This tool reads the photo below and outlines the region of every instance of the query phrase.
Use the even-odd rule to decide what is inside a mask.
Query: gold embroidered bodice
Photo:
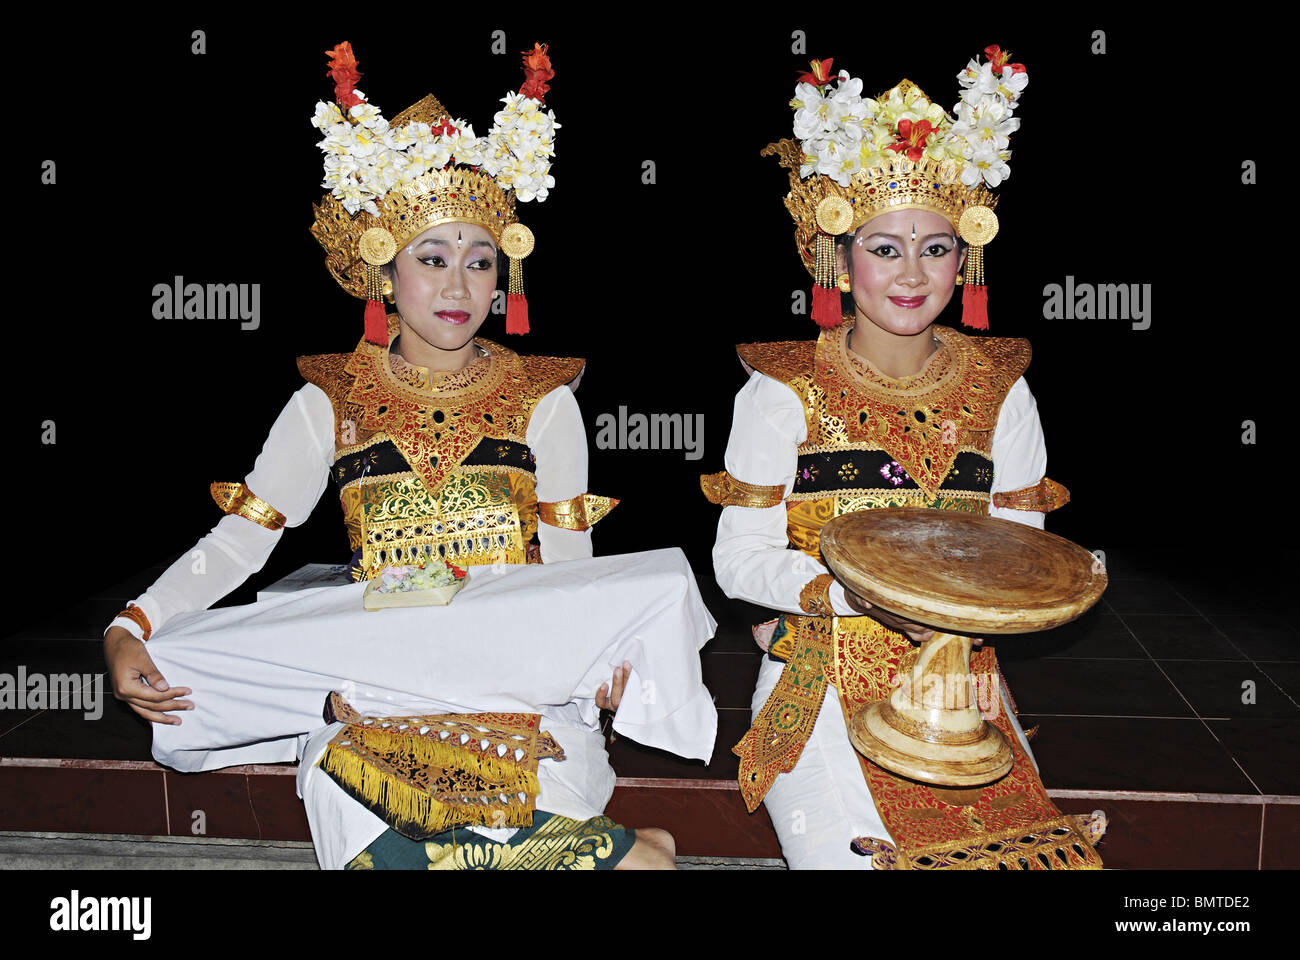
[[[383,565],[433,555],[458,564],[522,563],[538,557],[528,549],[538,523],[534,457],[525,440],[530,416],[543,395],[577,377],[585,361],[575,358],[525,357],[480,337],[476,342],[487,352],[459,371],[445,375],[408,364],[395,350],[362,340],[352,353],[298,357],[299,372],[329,396],[334,414],[335,461],[330,474],[338,487],[351,546],[355,578],[368,579]],[[390,343],[399,331],[396,314],[389,317]]]
[[[801,398],[808,436],[799,447],[795,485],[786,500],[790,544],[817,557],[820,527],[830,518],[863,509],[898,506],[922,506],[987,514],[993,477],[992,436],[1005,395],[1028,366],[1031,348],[1025,339],[971,338],[942,325],[931,328],[941,345],[917,375],[899,380],[885,377],[848,348],[851,323],[824,331],[817,341],[744,344],[736,348],[745,365],[784,382]]]

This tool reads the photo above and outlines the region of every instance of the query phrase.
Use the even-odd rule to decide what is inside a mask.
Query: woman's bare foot
[[[671,834],[664,830],[656,828],[637,828],[635,844],[625,857],[615,866],[614,870],[675,870],[675,841]]]

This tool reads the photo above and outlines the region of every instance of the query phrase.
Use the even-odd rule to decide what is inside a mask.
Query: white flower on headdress
[[[957,75],[959,83],[963,89],[968,89],[976,84],[981,74],[981,69],[976,60],[972,59],[964,70]]]
[[[856,142],[852,142],[846,136],[809,141],[815,152],[813,154],[816,158],[815,171],[830,177],[841,186],[847,187],[852,176],[861,167],[860,150]]]
[[[982,179],[991,188],[997,188],[1003,180],[1009,177],[1010,170],[1006,160],[1010,156],[1009,152],[1000,152],[990,144],[983,144],[974,148],[968,155],[966,164],[961,174],[961,182],[968,187],[974,186]]]
[[[312,121],[313,126],[327,133],[333,128],[347,122],[337,104],[330,102],[318,101]]]
[[[1016,72],[1009,65],[1003,67],[1002,73],[995,91],[1007,101],[1009,109],[1013,109],[1016,101],[1027,85],[1028,81],[1028,75],[1026,71]]]
[[[355,105],[349,110],[349,115],[356,124],[381,136],[388,130],[388,124],[381,114],[378,107],[372,104],[363,102]]]
[[[493,126],[483,141],[482,167],[505,189],[513,189],[520,202],[544,201],[555,179],[549,175],[550,159],[554,155],[553,138],[558,125],[551,110],[543,112],[541,103],[536,99],[513,93],[503,98],[504,108],[496,113]]]
[[[384,144],[392,151],[404,151],[414,144],[416,139],[414,127],[417,125],[413,122],[401,128],[390,128],[383,137]]]
[[[962,100],[972,106],[977,105],[984,95],[997,93],[999,78],[993,74],[991,63],[985,62],[979,66],[974,76],[970,78],[970,83],[963,83],[964,90],[961,96]]]
[[[1028,75],[1026,71],[1015,72],[1010,65],[1004,66],[999,74],[995,73],[991,63],[986,62],[980,66],[976,80],[960,94],[963,101],[972,106],[978,105],[983,97],[992,94],[1000,98],[1006,105],[1008,111],[1014,110],[1017,99],[1028,83]]]
[[[805,154],[800,176],[805,178],[816,172],[830,177],[842,186],[847,186],[851,177],[862,167],[864,149],[869,157],[873,152],[870,147],[876,108],[875,102],[861,97],[862,82],[842,70],[834,79],[834,86],[829,82],[820,89],[807,81],[798,84],[791,105],[795,110],[794,132]]]
[[[952,128],[952,136],[964,138],[971,147],[982,144],[992,144],[997,151],[1007,148],[1009,135],[1019,129],[1020,120],[1009,115],[1011,107],[998,95],[985,95],[974,108],[964,101],[959,103],[955,110],[958,118]]]

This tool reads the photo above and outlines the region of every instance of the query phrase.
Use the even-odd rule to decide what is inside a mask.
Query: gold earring
[[[393,285],[391,280],[385,279],[382,284],[381,288],[381,292],[384,298],[390,302],[393,302]]]
[[[841,292],[846,294],[851,292],[850,278],[848,273],[840,273],[837,278],[837,284],[838,288]]]
[[[961,272],[958,272],[955,277],[954,284],[956,286],[961,286],[964,282],[963,277]]]

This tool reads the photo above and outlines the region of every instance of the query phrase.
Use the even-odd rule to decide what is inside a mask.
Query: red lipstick
[[[908,309],[915,309],[922,305],[928,298],[927,296],[913,296],[911,297],[889,297],[890,301],[896,305]]]
[[[436,316],[450,323],[457,325],[463,324],[467,322],[470,316],[468,312],[460,310],[444,310],[436,313]]]

